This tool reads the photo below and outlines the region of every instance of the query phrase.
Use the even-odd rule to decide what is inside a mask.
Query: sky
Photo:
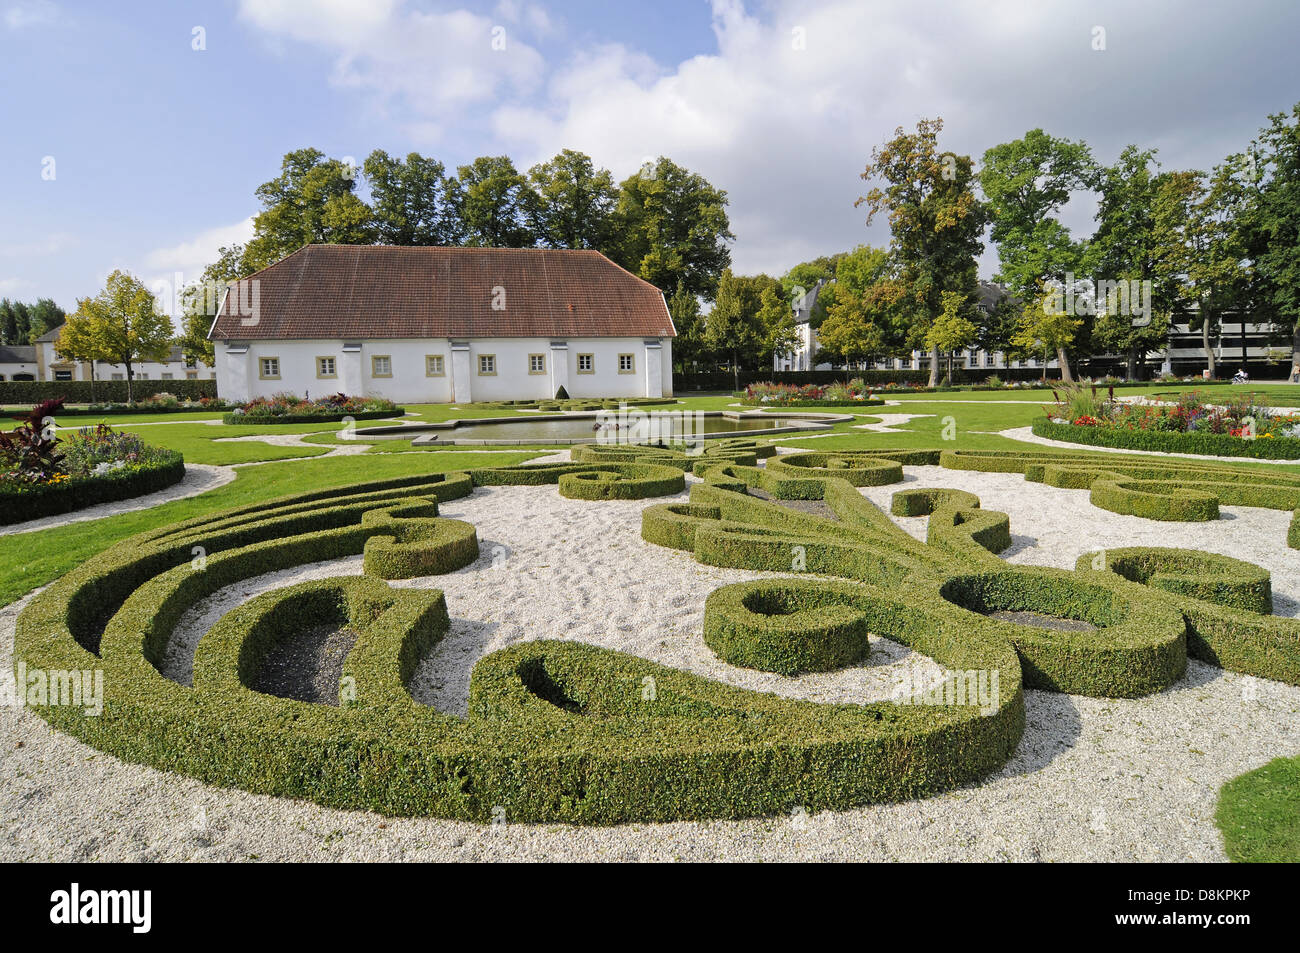
[[[277,175],[282,154],[305,146],[359,162],[376,147],[395,155],[417,150],[454,167],[481,155],[509,154],[522,169],[567,147],[586,152],[621,179],[655,156],[666,155],[728,192],[737,272],[781,274],[799,261],[889,239],[883,221],[868,227],[854,200],[870,187],[859,178],[873,147],[921,118],[943,117],[942,149],[972,156],[1034,128],[1089,143],[1099,161],[1112,162],[1127,143],[1156,148],[1164,168],[1206,168],[1246,146],[1270,115],[1300,102],[1300,5],[1291,0],[946,0],[723,0],[438,2],[434,0],[86,0],[0,0],[0,295],[27,300],[50,296],[69,311],[119,267],[163,291],[196,280],[219,247],[250,237],[257,185]],[[1080,236],[1091,233],[1093,202],[1081,195],[1066,208],[1065,221]],[[991,246],[980,260],[983,277],[997,269]]]

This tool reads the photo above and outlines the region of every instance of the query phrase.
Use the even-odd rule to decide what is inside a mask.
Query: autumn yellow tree
[[[108,278],[104,289],[94,297],[78,300],[77,310],[67,318],[57,348],[61,353],[79,360],[101,360],[122,364],[126,368],[128,402],[133,400],[132,384],[135,364],[143,360],[165,360],[171,348],[173,329],[170,317],[158,311],[154,296],[138,279],[126,272],[115,270]],[[69,348],[81,352],[75,356]],[[68,339],[72,344],[61,344]]]

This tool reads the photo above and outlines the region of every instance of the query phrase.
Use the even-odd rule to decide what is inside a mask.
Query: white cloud
[[[215,261],[220,248],[245,243],[253,237],[253,220],[251,216],[235,224],[211,228],[198,234],[193,238],[175,245],[156,249],[148,253],[144,259],[146,267],[153,269],[166,269],[193,272],[196,280],[203,268]]]
[[[0,295],[8,296],[17,293],[23,289],[31,287],[32,283],[27,280],[19,278],[2,278],[0,281]]]
[[[146,273],[142,280],[159,298],[164,310],[174,315],[180,313],[179,295],[185,288],[201,279],[204,268],[216,260],[220,248],[245,243],[253,236],[253,220],[251,216],[238,223],[211,228],[175,245],[156,249],[146,254],[143,259]]]
[[[19,242],[8,242],[0,243],[0,257],[31,257],[52,255],[63,251],[77,243],[76,237],[70,233],[64,232],[55,232],[40,238]]]
[[[26,27],[50,24],[57,20],[59,11],[55,4],[49,0],[28,0],[7,7],[4,12],[3,18],[7,27],[12,30],[18,30]]]
[[[492,128],[517,160],[532,161],[566,147],[584,150],[619,175],[629,174],[648,156],[666,154],[728,190],[738,270],[780,272],[797,261],[867,241],[884,245],[889,235],[883,223],[863,228],[865,215],[852,202],[870,186],[859,178],[872,148],[922,117],[943,117],[942,146],[979,158],[986,148],[1040,126],[1057,136],[1087,139],[1100,159],[1111,162],[1128,141],[1160,147],[1167,166],[1206,167],[1246,141],[1268,113],[1289,105],[1286,92],[1264,62],[1260,42],[1278,44],[1275,17],[1254,9],[1226,18],[1164,0],[1137,5],[1108,0],[1056,5],[1013,0],[936,6],[899,1],[864,4],[856,0],[770,0],[756,17],[738,0],[713,0],[713,23],[718,51],[664,67],[619,44],[582,54],[550,74],[543,102],[499,105]],[[1092,226],[1084,202],[1069,222],[1085,235]],[[1108,50],[1092,50],[1092,27],[1107,27]]]
[[[373,93],[388,107],[404,108],[425,133],[444,124],[449,110],[463,109],[507,92],[528,93],[542,80],[543,59],[520,35],[550,29],[545,13],[529,4],[507,3],[505,7],[511,26],[466,10],[432,11],[410,8],[404,0],[240,0],[240,17],[273,39],[289,39],[318,46],[335,58],[331,81],[337,86]]]
[[[801,259],[889,238],[883,221],[868,229],[852,201],[870,187],[859,178],[872,148],[924,116],[944,118],[943,146],[979,158],[987,148],[1040,126],[1056,136],[1088,140],[1099,159],[1111,162],[1127,142],[1158,147],[1166,167],[1205,168],[1247,142],[1268,114],[1291,106],[1298,75],[1290,45],[1300,14],[1283,5],[1239,5],[1229,18],[1213,8],[1167,0],[988,1],[980,4],[919,4],[909,0],[753,0],[712,0],[715,51],[674,62],[658,61],[635,48],[636,37],[592,46],[585,33],[570,38],[575,49],[547,64],[529,42],[561,33],[542,5],[528,0],[498,0],[487,15],[462,10],[426,11],[410,0],[241,0],[241,16],[269,40],[313,44],[332,56],[334,84],[370,93],[419,148],[437,154],[484,138],[483,151],[508,152],[524,167],[566,147],[584,150],[621,177],[657,155],[667,155],[728,190],[738,270],[779,272]],[[1086,200],[1067,208],[1066,222],[1083,234],[1092,226]],[[491,49],[491,30],[505,25],[505,51]],[[1093,27],[1106,28],[1107,50],[1093,50]]]

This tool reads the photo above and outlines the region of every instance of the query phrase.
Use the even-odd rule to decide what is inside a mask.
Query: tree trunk
[[[940,354],[938,347],[931,348],[930,355],[930,369],[928,386],[932,388],[938,386],[938,377]]]
[[[1137,349],[1135,347],[1128,349],[1126,364],[1126,379],[1131,382],[1136,380]]]
[[[1073,378],[1070,366],[1067,352],[1063,346],[1058,346],[1057,351],[1057,355],[1061,370],[1062,377],[1062,381],[1068,383],[1073,383]]]
[[[133,370],[132,365],[129,361],[125,362],[127,382],[128,400],[128,404],[133,404],[133,392],[132,388],[133,376]]]
[[[1209,314],[1202,311],[1202,346],[1207,359],[1207,367],[1210,373],[1211,380],[1215,377],[1216,366],[1215,365],[1215,358],[1210,339],[1210,318]]]

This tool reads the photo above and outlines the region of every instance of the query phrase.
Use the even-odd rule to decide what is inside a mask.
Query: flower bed
[[[754,406],[803,407],[830,406],[879,406],[884,404],[883,400],[873,398],[871,389],[859,378],[845,383],[835,383],[824,385],[791,385],[767,382],[748,385],[742,397],[742,403]]]
[[[380,419],[404,415],[405,411],[386,398],[368,397],[352,397],[341,393],[313,400],[299,398],[293,394],[279,393],[267,398],[257,398],[223,415],[224,424],[287,424],[340,421],[346,418],[357,420]]]
[[[92,416],[115,415],[185,413],[200,411],[228,411],[237,405],[216,397],[203,397],[196,399],[182,399],[173,394],[162,392],[132,403],[93,402],[82,408],[63,408],[59,416]]]
[[[1033,422],[1032,429],[1036,435],[1080,444],[1126,449],[1268,459],[1300,459],[1300,415],[1275,413],[1271,408],[1255,403],[1254,394],[1228,395],[1222,404],[1210,403],[1200,391],[1190,391],[1151,404],[1115,401],[1113,392],[1102,398],[1095,387],[1064,388],[1054,392],[1057,402],[1044,408],[1048,415]]]
[[[81,430],[66,439],[55,435],[52,416],[61,410],[61,401],[50,401],[36,406],[23,424],[12,432],[0,433],[0,524],[11,524],[66,513],[94,505],[126,499],[162,490],[182,480],[185,472],[182,454],[148,445],[136,434],[116,432],[106,424]]]

